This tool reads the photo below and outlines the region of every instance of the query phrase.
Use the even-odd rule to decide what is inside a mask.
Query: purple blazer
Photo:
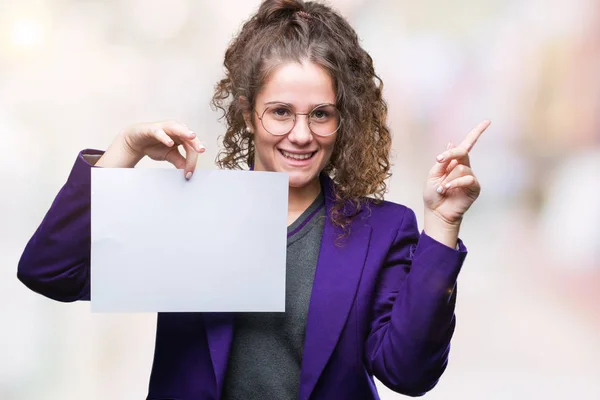
[[[433,388],[446,368],[451,339],[455,325],[456,280],[466,255],[466,249],[460,241],[458,250],[446,246],[419,232],[414,212],[407,207],[389,202],[384,202],[360,213],[353,221],[350,235],[342,247],[334,245],[339,230],[326,218],[309,308],[301,372],[300,399],[378,399],[374,376],[394,391],[411,396],[419,396]],[[64,302],[90,299],[90,166],[80,154],[67,180],[21,256],[17,276],[30,289],[52,299]],[[167,399],[190,400],[219,399],[222,392],[234,326],[234,313],[158,313],[155,352],[147,400]],[[327,213],[331,211],[334,185],[329,178],[323,176]],[[96,150],[85,150],[85,154],[102,154]]]

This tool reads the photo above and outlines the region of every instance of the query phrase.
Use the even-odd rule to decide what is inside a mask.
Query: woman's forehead
[[[290,62],[281,65],[273,69],[266,80],[257,98],[257,102],[261,103],[274,102],[286,103],[295,106],[314,106],[326,103],[334,103],[336,99],[333,82],[328,72],[321,67],[313,63],[309,62],[298,63],[294,62]]]

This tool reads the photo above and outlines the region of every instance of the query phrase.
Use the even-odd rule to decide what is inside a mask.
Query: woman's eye
[[[274,109],[273,110],[273,114],[279,117],[285,117],[289,115],[289,110],[288,110],[284,108],[276,108]]]
[[[313,117],[317,119],[325,119],[330,115],[324,110],[317,110],[313,112]]]

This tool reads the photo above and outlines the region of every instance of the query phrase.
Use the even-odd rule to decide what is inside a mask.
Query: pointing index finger
[[[460,146],[467,149],[467,151],[470,151],[476,143],[479,138],[484,131],[488,128],[491,123],[489,120],[485,120],[480,123],[472,130],[471,130],[467,136],[463,141]]]

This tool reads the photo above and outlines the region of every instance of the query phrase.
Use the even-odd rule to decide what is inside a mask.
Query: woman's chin
[[[296,172],[289,172],[289,184],[290,188],[300,189],[309,185],[318,177],[313,174],[302,173]]]

